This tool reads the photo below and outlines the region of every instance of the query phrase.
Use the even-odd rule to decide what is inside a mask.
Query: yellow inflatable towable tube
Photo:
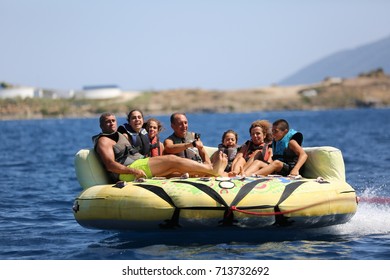
[[[331,147],[305,148],[309,156],[304,169],[304,177],[297,179],[279,176],[231,178],[174,178],[168,179],[160,178],[149,179],[142,182],[120,182],[116,184],[109,184],[105,173],[92,148],[78,151],[75,161],[77,177],[84,190],[75,200],[73,208],[75,218],[80,225],[90,228],[119,230],[128,229],[135,230],[169,228],[203,228],[224,227],[263,228],[272,226],[305,227],[319,227],[345,223],[351,219],[357,210],[357,198],[354,190],[345,180],[345,170],[340,150]],[[213,152],[214,148],[209,148],[209,153]]]

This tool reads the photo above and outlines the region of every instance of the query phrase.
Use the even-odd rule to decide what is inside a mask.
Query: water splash
[[[355,215],[348,223],[331,227],[331,231],[333,231],[333,234],[346,235],[352,235],[358,237],[377,234],[390,234],[390,209],[389,198],[383,197],[364,196],[362,197]]]

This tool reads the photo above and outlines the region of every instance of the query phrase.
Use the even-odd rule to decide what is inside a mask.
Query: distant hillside
[[[289,85],[310,84],[319,82],[323,80],[327,77],[335,77],[346,78],[358,76],[359,74],[373,70],[373,69],[382,68],[385,73],[390,73],[390,36],[374,43],[364,45],[354,49],[341,51],[326,57],[300,70],[294,74],[284,79],[277,84],[282,85]]]
[[[176,111],[183,111],[189,113],[216,112],[226,113],[231,112],[248,112],[294,110],[314,110],[338,108],[360,108],[372,107],[377,108],[390,107],[390,75],[386,75],[379,69],[354,78],[346,79],[332,78],[319,83],[295,86],[274,86],[250,89],[222,91],[195,89],[182,89],[147,92],[143,92],[137,95],[123,95],[119,98],[103,99],[81,99],[69,98],[65,99],[33,98],[10,98],[0,99],[0,120],[11,119],[23,119],[65,117],[96,117],[104,111],[110,111],[122,117],[132,108],[139,108],[147,115],[168,115]]]

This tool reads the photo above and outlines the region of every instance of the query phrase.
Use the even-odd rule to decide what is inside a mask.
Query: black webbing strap
[[[228,204],[224,201],[224,199],[220,196],[218,192],[206,185],[205,184],[188,181],[172,181],[175,183],[187,184],[195,187],[202,191],[208,195],[212,198],[217,202],[223,205],[227,208],[229,208]]]
[[[224,207],[184,207],[181,209],[191,209],[214,210],[221,210],[225,209],[223,220],[220,222],[222,226],[231,226],[234,222],[234,215],[230,208],[236,205],[260,183],[270,180],[267,178],[261,178],[263,179],[256,180],[243,185],[232,202],[230,207],[217,191],[204,184],[190,181],[171,181],[175,183],[186,184],[195,187],[203,192],[220,204]],[[180,208],[177,207],[169,195],[165,191],[163,188],[149,184],[138,183],[133,185],[136,186],[141,187],[152,192],[175,208],[174,212],[170,220],[165,220],[165,224],[160,224],[160,227],[165,228],[170,228],[179,227]],[[278,202],[274,207],[274,212],[280,212],[279,205],[284,201],[301,185],[307,181],[296,181],[285,186],[285,188]],[[285,226],[291,224],[288,219],[281,214],[275,215],[275,224],[278,225]],[[243,207],[241,209],[263,209],[273,207],[269,205],[265,205],[261,206]]]
[[[291,195],[298,187],[304,183],[308,182],[306,181],[295,181],[285,186],[285,188],[279,200],[276,205],[279,205]]]
[[[304,183],[307,181],[294,181],[294,182],[287,185],[286,185],[284,190],[279,200],[275,206],[274,208],[274,212],[281,212],[279,206],[282,202],[286,200],[296,189]],[[291,224],[292,222],[287,220],[290,218],[284,216],[283,214],[278,214],[276,215],[275,216],[275,225],[284,226],[292,225]]]
[[[140,184],[134,184],[134,186],[137,186],[145,189],[150,191],[165,201],[173,207],[174,207],[174,212],[170,220],[164,220],[165,224],[158,225],[162,228],[169,228],[180,227],[179,222],[180,210],[181,209],[176,206],[171,198],[165,191],[163,188],[154,185],[148,184],[142,184],[138,183]]]
[[[224,215],[223,220],[219,222],[222,226],[229,226],[233,225],[234,220],[232,219],[234,218],[233,214],[230,210],[229,206],[221,196],[215,190],[204,184],[194,182],[184,181],[176,181],[174,182],[188,184],[193,186],[197,188],[205,193],[215,200],[217,202],[224,206],[225,212],[224,210]]]
[[[229,211],[225,211],[224,220],[222,221],[224,226],[225,225],[232,225],[234,216],[234,212],[230,209],[233,206],[237,206],[238,203],[248,194],[253,190],[253,188],[257,186],[258,184],[269,180],[264,178],[263,179],[259,179],[248,183],[242,186],[234,199],[230,205],[229,209]],[[266,209],[274,206],[267,205],[263,205],[261,206],[254,206],[240,207],[240,209]]]
[[[167,194],[163,188],[154,185],[148,184],[142,184],[138,183],[140,184],[132,184],[135,186],[141,187],[148,190],[152,192],[158,196],[172,206],[176,208],[176,207],[173,201],[169,195]]]
[[[236,206],[248,193],[252,191],[252,189],[258,185],[258,184],[269,180],[269,179],[262,178],[248,183],[242,186],[234,199],[231,204],[230,207],[232,206]]]

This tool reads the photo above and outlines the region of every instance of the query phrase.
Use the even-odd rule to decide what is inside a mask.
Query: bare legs
[[[231,169],[230,176],[243,175],[243,168],[246,163],[245,159],[242,157],[240,157],[235,160],[234,161]]]
[[[258,174],[256,173],[263,168],[268,166],[268,164],[260,160],[255,160],[251,159],[246,162],[244,158],[239,158],[236,162],[232,169],[232,172],[228,173],[232,176],[241,175],[250,176],[254,174]]]
[[[260,172],[260,170],[266,167],[268,167],[269,164],[265,163],[265,162],[258,160],[254,160],[251,164],[244,166],[243,172],[246,176],[250,176],[254,174],[259,174],[256,172]]]
[[[227,164],[227,159],[225,154],[220,153],[216,162],[212,165],[208,164],[204,164],[191,160],[179,157],[175,155],[168,155],[156,157],[149,158],[149,166],[153,176],[166,176],[170,175],[174,173],[188,173],[193,176],[223,176],[225,168]]]
[[[267,165],[254,173],[253,174],[266,176],[267,175],[274,173],[275,171],[278,172],[282,170],[283,166],[283,162],[279,161],[280,160],[276,160]]]

